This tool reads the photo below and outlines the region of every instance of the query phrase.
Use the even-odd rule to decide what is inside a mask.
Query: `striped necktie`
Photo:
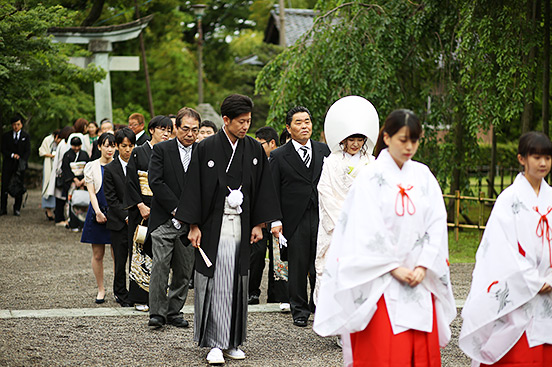
[[[191,148],[188,149],[184,148],[184,156],[182,160],[182,164],[185,172],[187,172],[188,167],[191,159]]]
[[[304,164],[308,167],[309,165],[310,160],[310,156],[308,152],[308,148],[304,146],[303,146],[299,149],[301,150],[303,154],[303,158],[302,159]]]

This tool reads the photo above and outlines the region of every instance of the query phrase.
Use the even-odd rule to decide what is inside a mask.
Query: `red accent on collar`
[[[548,207],[546,214],[541,214],[537,206],[533,208],[540,216],[540,218],[536,230],[537,237],[541,237],[542,241],[543,247],[545,237],[548,243],[549,251],[549,263],[552,268],[552,252],[551,245],[552,235],[549,223],[547,217],[548,214],[552,211],[552,207]]]
[[[397,216],[404,216],[405,212],[411,215],[415,214],[415,206],[408,194],[407,191],[411,190],[414,186],[410,185],[406,188],[402,187],[401,184],[398,184],[399,191],[396,196],[395,209]],[[401,198],[402,212],[398,211],[398,205],[399,197]],[[406,204],[404,203],[406,198]]]

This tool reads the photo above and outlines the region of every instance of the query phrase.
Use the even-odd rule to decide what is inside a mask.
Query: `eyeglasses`
[[[179,126],[178,128],[184,133],[187,134],[191,131],[193,134],[197,134],[199,132],[199,128],[192,128]]]

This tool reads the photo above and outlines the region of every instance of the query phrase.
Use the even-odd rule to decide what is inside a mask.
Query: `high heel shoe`
[[[101,304],[105,302],[105,292],[103,298],[98,298],[96,295],[95,302],[97,304]]]

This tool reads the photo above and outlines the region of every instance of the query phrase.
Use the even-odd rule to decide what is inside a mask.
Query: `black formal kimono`
[[[147,132],[145,130],[144,132],[136,141],[136,146],[140,146],[143,145],[146,141],[150,141],[151,139]]]
[[[69,149],[64,155],[62,161],[62,165],[61,167],[63,184],[62,189],[62,195],[66,197],[70,188],[74,178],[81,180],[84,176],[84,172],[80,175],[76,176],[70,166],[70,163],[77,162],[89,162],[89,157],[88,153],[82,150],[76,153],[73,149]]]
[[[148,304],[149,280],[150,280],[152,256],[151,241],[144,244],[135,244],[133,239],[136,228],[139,225],[148,226],[148,219],[143,219],[137,205],[142,203],[151,209],[152,194],[149,190],[149,185],[142,190],[139,178],[139,170],[142,174],[148,171],[152,150],[151,144],[147,142],[142,145],[135,148],[132,153],[127,166],[127,176],[124,205],[128,210],[128,238],[130,258],[129,275],[129,292],[128,297],[129,303],[144,304]]]
[[[281,216],[266,155],[261,145],[254,139],[248,136],[239,140],[232,159],[232,148],[224,130],[220,130],[217,134],[201,141],[193,154],[188,173],[188,179],[175,217],[186,223],[198,225],[202,233],[201,246],[213,265],[208,267],[196,249],[196,260],[195,297],[195,306],[194,339],[202,346],[232,348],[242,344],[246,337],[247,303],[247,278],[249,266],[251,229],[257,225],[279,219]],[[211,304],[213,279],[217,266],[219,242],[225,209],[225,202],[230,189],[240,189],[243,194],[242,211],[239,215],[241,224],[241,240],[237,245],[237,250],[235,254],[234,279],[228,280],[230,286],[225,291],[230,293],[231,305],[231,320],[215,327],[228,332],[223,339],[225,345],[217,345],[208,331],[212,327],[215,311],[219,305]]]

